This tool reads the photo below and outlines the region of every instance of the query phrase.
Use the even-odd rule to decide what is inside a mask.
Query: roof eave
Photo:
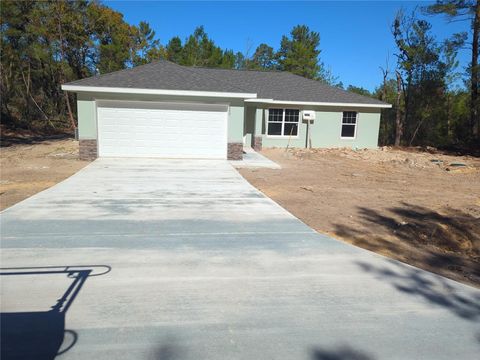
[[[83,86],[82,85],[64,84],[61,87],[63,91],[77,92],[113,93],[126,94],[164,95],[181,96],[206,97],[231,98],[240,98],[244,99],[257,97],[256,93],[225,92],[203,91],[181,90],[159,89],[132,88],[116,87]]]
[[[248,103],[269,104],[275,104],[294,105],[317,106],[340,107],[346,107],[369,108],[391,108],[393,105],[385,103],[383,104],[373,103],[367,104],[363,103],[329,102],[315,102],[293,101],[289,101],[269,99],[253,98],[251,99],[247,99],[244,101]]]

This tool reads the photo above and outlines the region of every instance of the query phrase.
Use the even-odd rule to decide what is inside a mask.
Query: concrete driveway
[[[58,359],[445,359],[475,359],[480,351],[480,291],[362,250],[318,234],[252,187],[225,161],[99,159],[72,177],[52,188],[16,205],[2,213],[2,268],[2,318],[3,356],[14,353],[31,359],[28,349],[34,351],[36,359],[50,359],[60,352]]]

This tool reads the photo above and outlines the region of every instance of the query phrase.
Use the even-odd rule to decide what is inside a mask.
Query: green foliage
[[[448,116],[448,121],[449,143],[456,144],[466,144],[465,140],[470,138],[471,135],[469,125],[470,94],[464,90],[458,90],[456,91],[452,91],[449,95],[447,106]]]
[[[166,59],[173,62],[177,63],[181,63],[180,62],[182,58],[182,51],[183,49],[181,40],[178,36],[171,38],[166,47]]]
[[[203,25],[195,29],[193,34],[188,37],[182,49],[179,63],[182,65],[191,66],[218,67],[233,67],[234,63],[234,56],[232,52],[224,52],[220,47],[216,46],[213,40],[209,38],[207,33],[205,31]],[[225,60],[224,57],[228,57]]]
[[[436,3],[426,7],[425,10],[427,13],[434,14],[441,14],[445,15],[450,18],[453,18],[461,16],[463,17],[468,16],[474,14],[477,1],[475,0],[440,0],[436,2]]]
[[[160,59],[164,57],[165,50],[160,46],[160,41],[157,39],[155,39],[155,32],[150,27],[148,23],[141,21],[138,28],[133,28],[134,44],[132,48],[132,52],[131,59],[133,66],[141,65]]]
[[[277,57],[272,47],[266,44],[262,43],[257,48],[251,59],[249,61],[247,65],[249,69],[254,69],[273,70],[279,67]]]
[[[375,90],[372,95],[373,97],[393,105],[391,109],[383,109],[382,112],[379,133],[379,145],[387,145],[394,144],[395,136],[395,120],[396,108],[397,84],[395,79],[387,79],[384,84],[379,85]]]
[[[65,111],[65,103],[59,86],[62,82],[90,75],[89,63],[91,59],[91,22],[86,17],[89,4],[85,1],[59,2],[27,2],[3,1],[1,8],[1,31],[2,43],[1,68],[2,100],[2,119],[10,123],[15,122],[21,126],[27,127],[31,121],[41,119],[47,126],[54,126],[54,121],[62,121],[62,115]]]
[[[400,11],[394,21],[392,31],[398,49],[397,58],[397,70],[402,74],[402,106],[401,111],[404,118],[403,143],[407,145],[446,145],[459,139],[453,132],[452,126],[453,122],[451,111],[452,103],[456,98],[449,92],[449,87],[457,77],[456,69],[458,65],[456,58],[459,47],[463,45],[465,37],[463,34],[455,34],[449,39],[440,44],[431,34],[431,26],[427,21],[417,18],[415,13],[409,16]]]
[[[449,21],[469,21],[471,30],[471,43],[468,45],[471,53],[471,61],[467,69],[470,95],[470,102],[469,106],[470,110],[468,127],[471,129],[467,136],[470,141],[480,143],[480,67],[479,63],[480,47],[480,0],[437,0],[435,4],[425,7],[424,10],[427,14],[436,15],[438,14],[445,15]],[[467,36],[464,32],[460,34],[455,34],[457,42],[466,42]]]
[[[105,73],[145,63],[158,58],[164,57],[162,48],[148,24],[142,21],[137,28],[128,24],[123,20],[123,15],[99,3],[82,0],[75,1],[3,1],[1,8],[1,29],[2,45],[0,69],[2,96],[1,101],[2,121],[16,126],[29,127],[38,122],[50,127],[63,126],[67,123],[67,98],[59,87],[62,83],[90,76],[99,73]],[[75,101],[68,101],[75,112]]]
[[[288,71],[301,76],[312,79],[318,79],[321,69],[319,63],[320,50],[318,49],[320,42],[320,37],[319,33],[312,31],[305,25],[298,25],[293,28],[290,34],[290,38],[284,35],[282,38],[280,48],[277,55],[279,64],[281,70]]]
[[[237,69],[245,69],[247,65],[247,60],[244,55],[240,52],[237,52],[235,55],[234,68]]]
[[[231,69],[235,67],[236,59],[236,54],[231,50],[225,50],[223,53],[222,57],[221,62],[219,65],[220,68],[224,68]]]
[[[135,50],[135,46],[136,38],[139,33],[138,29],[126,23],[123,19],[123,15],[103,5],[94,2],[89,4],[89,10],[88,15],[94,25],[94,29],[93,36],[96,47],[94,54],[94,62],[96,66],[101,74],[123,69],[125,68]]]
[[[356,93],[360,95],[367,96],[372,96],[372,94],[368,90],[361,87],[353,86],[354,85],[349,85],[346,90],[350,92]]]

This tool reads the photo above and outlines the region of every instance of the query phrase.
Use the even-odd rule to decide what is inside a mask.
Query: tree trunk
[[[396,74],[397,80],[397,86],[396,109],[396,118],[395,141],[395,146],[400,146],[401,141],[403,133],[403,125],[401,109],[401,103],[402,85],[402,81],[400,73],[397,70]]]
[[[70,121],[72,130],[76,130],[76,126],[72,111],[69,99],[68,92],[66,91],[64,91],[64,95],[66,103]]]
[[[25,108],[25,114],[24,112],[25,117],[22,121],[27,121],[27,127],[31,130],[32,126],[30,114],[31,113],[30,108],[30,98],[29,94],[30,90],[31,68],[30,62],[26,62],[28,63],[28,68],[27,77],[26,79],[22,69],[21,73],[22,77],[22,78],[26,86],[26,90],[24,94],[22,91],[23,98],[24,96]]]
[[[417,125],[411,138],[409,144],[409,146],[412,146],[414,140],[419,130],[425,119],[423,116]],[[428,112],[428,108],[427,111],[425,112]]]
[[[480,18],[480,0],[476,0],[475,13],[472,22],[473,37],[472,42],[472,52],[471,75],[471,96],[470,119],[470,123],[473,137],[480,141],[480,124],[478,96],[479,74],[479,67],[478,63],[479,47]]]
[[[381,121],[381,126],[383,127],[383,132],[382,130],[383,135],[381,141],[382,145],[388,144],[389,140],[389,131],[387,109],[382,109],[381,114],[381,120],[383,119],[383,121]],[[386,102],[387,92],[387,88],[388,66],[388,60],[387,62],[387,67],[385,70],[381,68],[383,75],[383,84],[381,96],[381,100],[385,102]]]
[[[447,102],[446,103],[447,127],[447,138],[448,142],[452,142],[453,134],[452,127],[452,123],[451,119],[452,115],[451,103],[452,103],[451,98],[451,93],[449,92],[447,92],[446,97]]]
[[[409,132],[408,126],[410,125],[411,119],[411,101],[412,95],[411,97],[412,87],[412,74],[409,72],[407,76],[406,84],[403,80],[400,74],[400,79],[403,97],[403,102],[402,125],[402,136]]]
[[[62,11],[58,10],[57,16],[58,22],[58,30],[60,39],[59,40],[60,43],[61,59],[60,67],[61,83],[65,83],[65,76],[63,68],[63,61],[65,61],[65,54],[63,33],[62,28],[61,19]],[[68,93],[64,90],[64,96],[66,104],[72,130],[76,130],[76,126],[69,99]]]
[[[386,101],[387,93],[387,81],[389,73],[389,58],[388,53],[386,59],[386,64],[385,68],[381,67],[380,68],[381,71],[383,76],[383,83],[382,92],[382,98],[381,100],[385,102]]]

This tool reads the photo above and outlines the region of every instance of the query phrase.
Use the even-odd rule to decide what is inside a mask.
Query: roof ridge
[[[204,66],[199,66],[193,65],[195,66],[189,66],[187,67],[199,69],[216,70],[230,71],[245,72],[251,72],[270,73],[284,73],[287,71],[284,71],[276,69],[247,69],[227,68],[220,68]],[[183,66],[185,65],[180,65]]]

